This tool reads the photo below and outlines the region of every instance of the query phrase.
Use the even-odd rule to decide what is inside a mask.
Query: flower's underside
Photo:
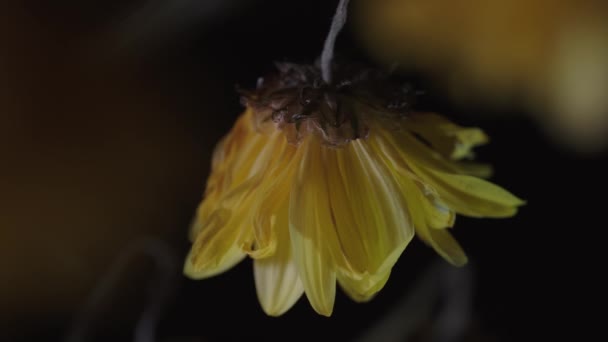
[[[329,316],[332,312],[337,281],[348,295],[356,301],[367,301],[384,286],[394,265],[415,234],[432,247],[445,259],[456,266],[466,264],[467,257],[447,229],[453,226],[456,213],[473,217],[508,217],[515,214],[522,201],[505,190],[480,178],[490,175],[490,167],[461,160],[471,156],[471,148],[488,140],[480,129],[460,127],[435,114],[409,112],[402,106],[385,105],[369,84],[367,75],[345,83],[345,88],[324,89],[314,85],[314,70],[310,69],[300,72],[290,65],[282,70],[282,78],[246,96],[247,108],[230,133],[216,146],[204,199],[199,208],[191,230],[192,247],[185,264],[185,273],[194,279],[206,278],[226,271],[248,255],[254,259],[255,282],[259,301],[267,315],[282,315],[305,293],[313,308],[320,314]]]

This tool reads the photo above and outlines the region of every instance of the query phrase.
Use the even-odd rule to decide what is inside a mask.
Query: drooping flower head
[[[257,89],[244,93],[243,99],[246,109],[227,136],[216,147],[204,198],[198,209],[191,231],[192,248],[185,262],[185,274],[196,279],[206,278],[228,270],[247,256],[254,259],[254,275],[257,294],[263,310],[270,315],[282,315],[304,294],[317,312],[328,317],[332,313],[337,283],[355,301],[367,301],[384,286],[395,263],[415,235],[432,247],[445,259],[456,266],[467,263],[467,257],[447,229],[453,226],[456,213],[472,217],[508,217],[515,214],[522,201],[505,190],[480,178],[490,175],[488,166],[470,162],[473,147],[488,141],[481,129],[461,127],[434,113],[414,112],[410,107],[411,90],[391,81],[387,73],[350,66],[335,69],[332,84],[324,81],[319,67],[279,63],[277,74],[260,80]]]

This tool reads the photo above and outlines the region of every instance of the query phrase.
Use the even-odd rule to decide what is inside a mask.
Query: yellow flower
[[[206,191],[191,230],[192,247],[185,263],[185,274],[194,279],[206,278],[228,270],[248,255],[254,259],[254,277],[258,297],[264,312],[274,316],[283,314],[305,293],[312,307],[320,314],[328,316],[332,314],[337,281],[346,293],[356,301],[367,301],[384,286],[394,265],[415,234],[453,265],[464,265],[467,257],[447,229],[453,226],[456,213],[474,217],[508,217],[514,215],[522,201],[505,190],[477,177],[489,175],[488,166],[460,161],[471,156],[471,148],[488,140],[480,129],[460,127],[435,114],[411,112],[407,107],[407,91],[390,85],[385,75],[365,71],[356,73],[333,86],[321,83],[316,68],[284,64],[278,77],[263,81],[255,92],[245,94],[246,109],[231,131],[216,147]]]

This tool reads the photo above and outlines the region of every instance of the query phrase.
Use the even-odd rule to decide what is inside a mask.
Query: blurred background
[[[242,110],[235,86],[251,87],[279,61],[312,62],[319,54],[337,1],[315,0],[110,0],[72,1],[4,0],[0,5],[0,336],[2,341],[130,341],[143,319],[158,341],[305,340],[334,338],[341,341],[500,341],[588,335],[601,317],[589,314],[589,308],[600,304],[600,233],[606,228],[603,199],[606,188],[608,120],[608,14],[606,1],[352,0],[350,24],[338,40],[338,50],[381,67],[397,66],[398,73],[426,91],[418,106],[439,112],[459,123],[483,127],[493,140],[478,151],[478,158],[496,166],[494,181],[529,201],[516,218],[494,221],[459,218],[454,232],[472,260],[462,271],[445,268],[422,242],[416,240],[402,256],[384,290],[368,304],[354,304],[340,292],[332,318],[317,317],[304,298],[282,318],[265,317],[257,302],[249,259],[227,273],[205,281],[190,281],[181,275],[181,262],[188,249],[187,228],[204,189],[212,148]],[[454,333],[450,338],[437,333],[437,325]]]

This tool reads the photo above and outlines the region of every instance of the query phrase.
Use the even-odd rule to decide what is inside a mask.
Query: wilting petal
[[[424,196],[420,196],[420,201],[424,209],[428,224],[430,228],[438,229],[442,229],[452,227],[455,221],[455,215],[454,211],[448,208],[447,206],[431,196],[425,194]],[[414,196],[412,196],[412,200],[416,200]]]
[[[261,180],[261,173],[244,182],[223,196],[216,209],[206,218],[201,217],[200,210],[191,231],[196,232],[191,250],[185,264],[184,269],[187,275],[193,278],[204,278],[221,273],[234,265],[243,258],[245,254],[242,247],[242,241],[251,241],[252,230],[250,229],[251,223],[251,213],[255,197],[255,191]],[[232,210],[226,208],[235,208]]]
[[[511,217],[517,212],[517,207],[523,205],[525,202],[500,187],[481,179],[471,176],[446,172],[424,165],[420,161],[424,158],[430,158],[417,150],[421,143],[412,138],[408,138],[407,134],[395,134],[386,136],[383,140],[385,147],[390,149],[400,157],[393,162],[401,164],[402,169],[413,173],[423,181],[424,185],[433,187],[437,192],[441,200],[447,204],[450,208],[461,214],[474,217]],[[401,141],[407,143],[402,152],[397,144],[398,139],[393,138],[398,135]],[[417,151],[417,153],[408,154],[404,151]]]
[[[205,224],[205,228],[198,234],[190,251],[186,259],[184,267],[184,273],[191,278],[196,279],[201,279],[213,276],[223,272],[232,267],[243,259],[246,254],[237,246],[236,241],[241,231],[239,225],[230,225],[230,211],[226,210],[217,210]]]
[[[351,299],[358,302],[365,302],[371,300],[384,286],[388,280],[391,272],[390,268],[387,272],[373,275],[366,274],[359,277],[353,277],[352,272],[338,272],[338,282],[342,288]]]
[[[291,192],[289,211],[289,221],[292,251],[306,295],[315,311],[326,316],[330,316],[333,310],[336,286],[336,274],[329,248],[339,248],[335,242],[333,222],[331,216],[327,183],[325,176],[327,171],[322,159],[319,142],[310,139],[303,142],[299,149],[306,151],[303,156],[298,167]]]
[[[401,192],[408,195],[407,208],[408,208],[417,234],[419,238],[434,248],[444,259],[453,264],[459,266],[464,265],[467,261],[466,255],[445,229],[436,229],[442,227],[449,227],[453,222],[453,214],[451,215],[446,212],[447,208],[441,208],[441,203],[431,203],[429,199],[429,194],[425,194],[423,189],[418,184],[417,177],[405,166],[400,157],[397,150],[385,139],[375,139],[370,141],[373,147],[384,150],[383,159],[387,165],[391,165],[394,171],[392,175],[396,181]]]
[[[479,163],[475,162],[471,162],[467,161],[468,162],[455,162],[455,167],[456,173],[461,174],[468,175],[481,178],[490,178],[494,172],[492,166],[488,164]]]
[[[474,217],[509,217],[515,215],[517,211],[517,207],[526,203],[502,188],[484,180],[470,176],[450,174],[422,168],[415,166],[416,173],[435,187],[440,197],[451,208],[461,214]]]
[[[279,213],[277,218],[274,222],[276,226],[274,230],[277,235],[277,241],[275,253],[269,257],[254,260],[254,272],[257,296],[264,311],[271,316],[278,316],[282,314],[292,307],[301,296],[304,290],[298,274],[298,270],[291,253],[291,249],[288,225],[288,209],[287,202],[284,202]]]
[[[485,133],[478,128],[463,127],[455,124],[443,117],[434,113],[416,113],[407,117],[407,128],[412,131],[418,134],[431,144],[433,148],[446,158],[457,160],[472,156],[472,148],[487,143],[489,139]]]
[[[449,173],[464,174],[484,178],[491,176],[492,168],[490,165],[472,162],[454,161],[448,159],[438,152],[425,144],[407,131],[403,130],[395,130],[391,131],[386,131],[382,133],[383,137],[392,142],[399,151],[399,153],[406,155],[406,159],[421,166],[440,171]]]
[[[276,223],[277,213],[283,210],[287,212],[288,208],[282,209],[289,201],[289,194],[295,171],[295,164],[294,159],[295,149],[292,145],[288,145],[283,137],[277,144],[276,155],[272,161],[272,165],[268,169],[263,187],[258,190],[258,195],[255,201],[253,211],[253,233],[254,242],[242,244],[252,258],[264,258],[272,255],[277,247],[277,240]],[[288,230],[288,224],[278,225],[283,229]]]
[[[424,199],[417,201],[415,199],[417,194],[420,197],[425,196],[421,193],[419,188],[411,178],[407,177],[399,177],[399,186],[401,190],[412,195],[412,200],[408,201],[408,207],[412,213],[412,216],[417,234],[421,240],[432,246],[436,252],[442,256],[445,260],[456,266],[461,266],[467,263],[467,259],[466,255],[455,240],[451,236],[449,232],[445,229],[431,229],[432,218],[426,214]]]
[[[456,266],[463,266],[468,262],[468,258],[459,244],[452,236],[450,232],[444,229],[428,229],[425,234],[421,234],[421,238],[432,246],[438,254],[439,254],[447,261]]]
[[[364,277],[366,282],[374,279],[373,275],[380,274],[384,275],[389,271],[414,235],[403,194],[398,189],[385,165],[375,152],[370,150],[365,142],[358,140],[341,149],[324,150],[331,206],[337,234],[344,256],[347,264],[339,266],[355,274],[352,279]],[[363,286],[365,289],[376,285],[372,283]],[[334,258],[340,261],[339,255]]]
[[[214,153],[212,177],[208,186],[207,196],[200,206],[190,233],[194,243],[185,267],[186,274],[197,279],[221,273],[235,264],[243,258],[244,252],[250,250],[254,240],[253,219],[254,210],[259,201],[258,194],[263,191],[268,170],[282,170],[281,159],[285,148],[275,143],[283,138],[277,133],[270,136],[262,136],[250,130],[251,119],[248,111],[239,120],[231,132],[218,147]],[[269,249],[274,248],[269,242]],[[250,141],[241,141],[246,138]]]
[[[268,149],[272,149],[269,137],[257,134],[251,129],[251,111],[247,110],[237,121],[234,127],[216,146],[213,153],[211,173],[207,182],[204,199],[197,210],[197,217],[190,230],[190,239],[193,241],[202,227],[201,222],[205,222],[215,210],[224,207],[237,212],[240,208],[232,203],[223,203],[238,198],[249,189],[245,188],[257,186],[263,178],[265,161],[269,158]]]

